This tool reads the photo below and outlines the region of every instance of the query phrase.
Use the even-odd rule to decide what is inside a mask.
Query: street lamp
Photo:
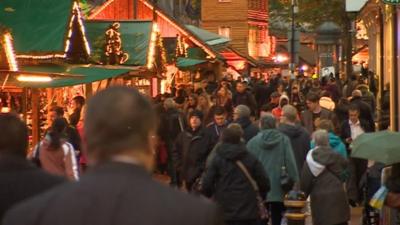
[[[298,9],[297,0],[292,0],[291,5],[291,35],[290,40],[291,38],[290,45],[290,63],[289,67],[291,71],[292,79],[294,76],[294,74],[296,62],[296,39],[295,41],[296,37],[295,31],[296,32],[295,18],[295,14],[298,13]]]

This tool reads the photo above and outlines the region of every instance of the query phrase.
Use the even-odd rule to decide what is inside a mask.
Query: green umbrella
[[[357,138],[354,141],[351,145],[352,151],[351,156],[353,157],[366,159],[375,161],[383,163],[389,165],[400,162],[400,133],[396,132],[386,131],[379,132],[371,133],[366,133],[361,135]]]

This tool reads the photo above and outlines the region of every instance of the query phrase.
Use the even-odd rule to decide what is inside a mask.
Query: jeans
[[[285,211],[286,210],[284,205],[283,202],[268,202],[270,213],[271,215],[271,219],[272,225],[281,225],[281,221],[284,213]]]

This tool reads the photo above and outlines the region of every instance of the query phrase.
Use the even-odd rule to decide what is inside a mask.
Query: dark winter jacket
[[[215,206],[207,201],[201,201],[185,194],[171,189],[154,181],[151,176],[141,167],[126,163],[110,162],[95,167],[83,176],[80,182],[64,185],[22,204],[8,212],[3,224],[12,225],[32,225],[36,224],[47,225],[123,225],[153,225],[157,224],[168,225],[186,224],[197,225],[214,225],[221,224]]]
[[[369,123],[369,125],[374,131],[375,129],[375,122],[373,116],[372,110],[370,106],[366,102],[365,103],[361,97],[353,97],[350,102],[352,104],[357,105],[360,111],[360,119],[362,119]]]
[[[209,124],[206,129],[207,134],[210,138],[211,140],[211,144],[213,148],[218,142],[222,132],[227,126],[228,125],[227,121],[223,126],[219,126],[217,125],[213,122],[214,123]]]
[[[246,143],[252,138],[257,135],[258,131],[259,133],[259,128],[253,124],[250,120],[250,118],[248,118],[242,117],[244,118],[240,118],[234,123],[238,123],[242,128],[244,132],[244,133],[243,137]]]
[[[259,161],[247,151],[245,145],[241,144],[237,145],[225,143],[221,143],[216,150],[216,154],[212,161],[203,178],[203,194],[209,197],[214,196],[214,199],[224,212],[225,221],[231,221],[252,220],[258,218],[258,208],[256,198],[256,194],[250,182],[240,168],[236,165],[235,161],[241,161],[248,170],[252,177],[257,183],[260,190],[260,195],[264,197],[269,190],[269,181],[267,175]]]
[[[235,107],[239,105],[245,105],[249,107],[253,115],[255,115],[255,113],[257,110],[257,104],[255,98],[252,93],[248,92],[250,91],[246,91],[243,93],[236,93],[233,98],[233,104]]]
[[[181,132],[177,138],[173,152],[173,158],[177,171],[181,173],[182,179],[188,183],[192,183],[200,176],[203,171],[205,167],[206,160],[208,155],[212,149],[212,143],[210,138],[202,127],[199,130],[193,131],[188,130]]]
[[[301,118],[303,126],[305,127],[309,134],[311,134],[313,133],[315,129],[314,128],[313,113],[311,111],[307,110],[306,110],[302,112]],[[334,113],[326,109],[321,107],[320,118],[320,120],[325,119],[333,121],[334,125],[335,123],[335,117]]]
[[[167,109],[165,113],[163,115],[161,119],[161,125],[163,128],[164,134],[162,134],[163,140],[167,143],[171,142],[174,143],[177,137],[186,127],[184,115],[176,109],[171,108],[173,109]]]
[[[51,175],[36,167],[25,159],[19,157],[2,155],[0,158],[0,223],[5,212],[12,206],[17,203],[46,191],[62,183],[64,179],[60,177]]]
[[[296,125],[296,126],[285,124],[281,124],[278,129],[289,137],[296,161],[297,167],[299,172],[302,171],[302,167],[306,158],[307,153],[310,149],[310,135],[303,127]]]
[[[317,147],[308,153],[306,162],[303,169],[300,181],[301,190],[304,191],[307,196],[310,195],[311,199],[311,207],[313,222],[314,225],[332,225],[346,223],[350,218],[350,210],[346,194],[341,177],[347,166],[347,161],[341,156],[329,147]]]

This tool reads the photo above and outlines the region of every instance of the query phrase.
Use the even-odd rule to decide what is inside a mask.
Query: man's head
[[[295,123],[297,119],[298,113],[297,109],[294,106],[290,105],[285,105],[282,109],[282,117],[281,119],[283,123],[295,124],[293,123]]]
[[[316,146],[326,147],[329,146],[329,136],[327,131],[325,130],[318,130],[314,132],[312,136],[315,143],[315,147]]]
[[[127,87],[117,86],[101,91],[91,98],[88,105],[84,128],[89,160],[98,163],[112,160],[114,157],[123,155],[134,158],[149,169],[151,168],[153,161],[153,135],[156,129],[157,123],[155,112],[149,100],[135,89]]]
[[[235,121],[241,118],[249,118],[251,114],[250,108],[245,105],[238,105],[234,110],[233,114],[233,118],[234,120]]]
[[[353,99],[355,97],[362,97],[362,93],[361,90],[357,90],[359,89],[355,90],[352,92],[352,95]]]
[[[54,121],[55,119],[64,117],[64,112],[63,108],[58,106],[55,106],[53,107],[49,110],[48,117],[50,123],[50,127],[51,125]]]
[[[239,144],[244,133],[243,130],[240,125],[236,123],[232,123],[222,132],[221,137],[222,142],[226,143],[235,144]]]
[[[320,120],[318,128],[319,129],[325,130],[329,132],[333,132],[334,131],[334,127],[332,122],[331,120],[323,119],[321,120]]]
[[[236,91],[239,93],[244,93],[246,91],[247,85],[245,82],[238,82],[236,86]]]
[[[272,113],[272,111],[275,107],[275,105],[271,103],[267,103],[269,104],[264,104],[260,109],[260,114],[259,116],[260,118],[269,113]]]
[[[279,105],[279,101],[281,96],[278,92],[273,92],[270,97],[271,99],[271,101],[270,102],[277,105],[278,103]]]
[[[85,102],[85,98],[82,96],[77,96],[73,98],[72,101],[72,108],[75,109],[80,109],[84,106]]]
[[[168,98],[166,99],[165,99],[164,103],[164,107],[166,110],[171,109],[177,108],[176,107],[176,106],[175,102],[173,98]]]
[[[320,106],[319,103],[320,98],[317,94],[313,93],[309,93],[307,96],[306,102],[307,106],[308,109],[312,112],[316,110]]]
[[[267,114],[260,118],[260,123],[259,125],[261,130],[273,129],[277,128],[276,127],[277,122],[275,117],[271,114]]]
[[[350,106],[348,110],[349,120],[353,123],[357,123],[359,120],[359,116],[360,112],[358,106],[353,104],[351,105]]]
[[[16,115],[9,113],[0,113],[0,128],[3,132],[0,136],[0,155],[11,155],[18,156],[25,159],[28,145],[28,131],[26,126]]]
[[[189,124],[192,130],[195,130],[199,128],[202,124],[203,117],[203,113],[202,112],[198,110],[193,110],[189,115]]]
[[[226,113],[224,108],[222,107],[216,107],[214,114],[214,123],[218,126],[223,126],[225,124],[226,120]]]

